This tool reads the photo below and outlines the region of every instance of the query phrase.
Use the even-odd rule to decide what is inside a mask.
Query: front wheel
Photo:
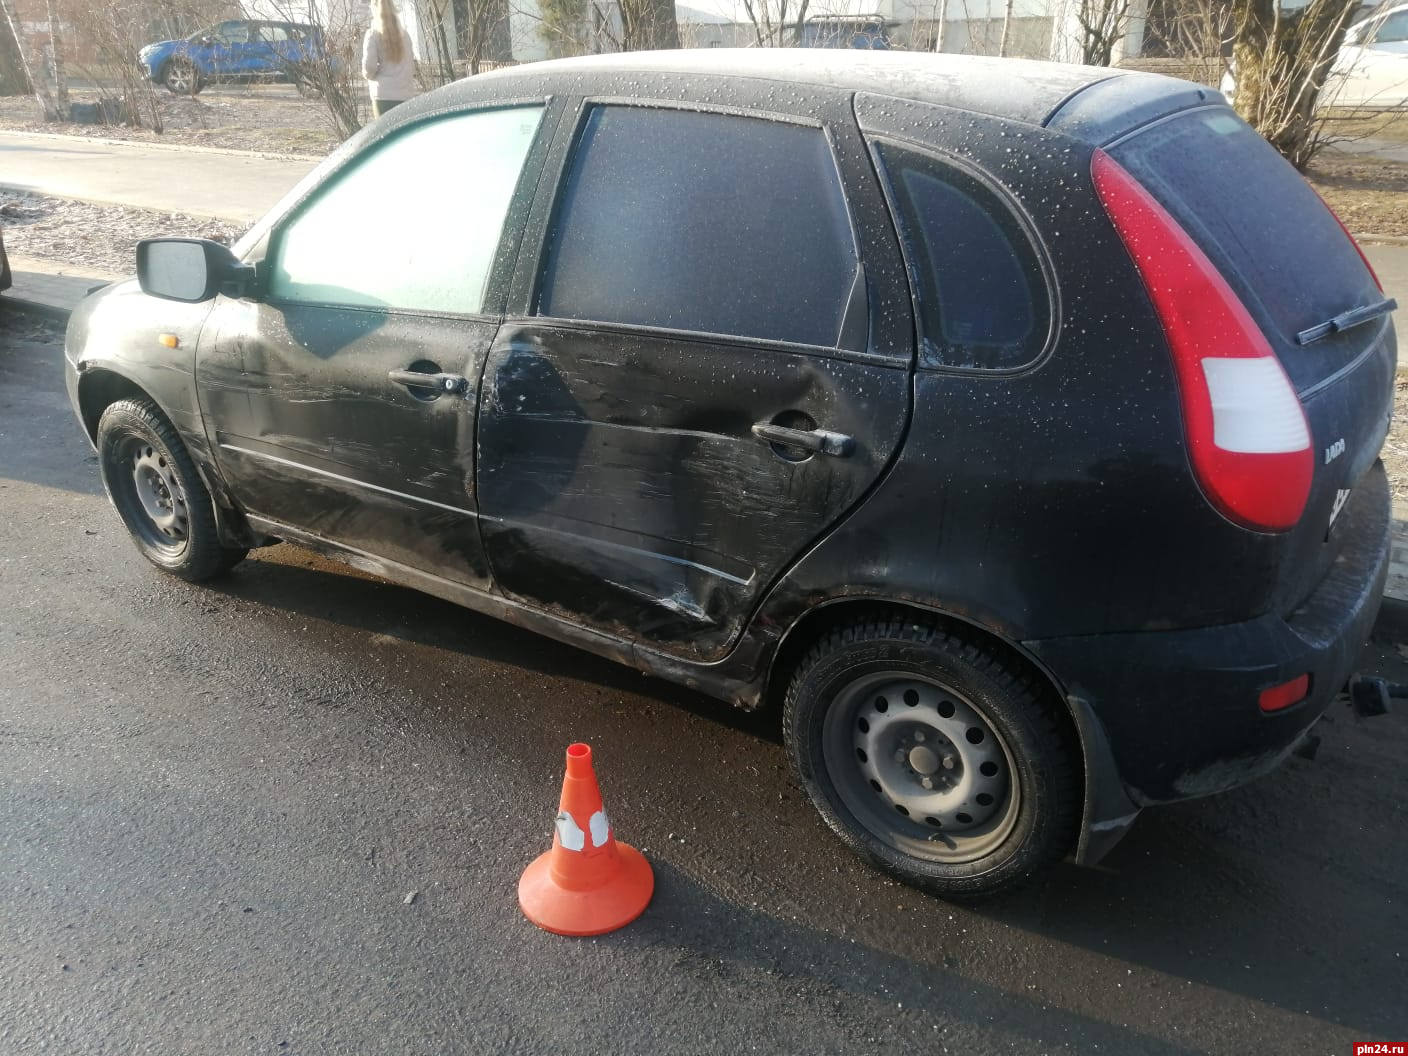
[[[248,550],[225,547],[220,543],[212,501],[175,429],[154,405],[145,400],[129,399],[113,403],[102,413],[97,432],[100,470],[105,489],[140,551],[155,565],[185,580],[206,580],[227,571],[246,556]]]
[[[795,773],[824,820],[848,846],[901,880],[945,898],[971,898],[989,895],[1018,884],[1068,851],[1073,844],[1080,802],[1076,747],[1050,690],[1016,663],[976,637],[925,619],[875,618],[837,627],[810,650],[792,678],[784,710],[784,732]]]
[[[173,94],[195,96],[201,88],[199,72],[190,61],[179,59],[173,59],[167,65],[164,71],[162,81]]]

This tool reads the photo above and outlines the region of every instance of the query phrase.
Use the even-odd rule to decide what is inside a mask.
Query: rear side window
[[[741,116],[619,106],[595,107],[585,123],[550,239],[538,309],[542,315],[836,347],[859,270],[856,244],[831,147],[821,129]]]
[[[1049,330],[1050,309],[1037,254],[1016,216],[991,189],[966,172],[927,155],[884,142],[877,149],[900,229],[913,285],[926,362],[959,368],[1005,370],[1027,365],[1042,353]]]

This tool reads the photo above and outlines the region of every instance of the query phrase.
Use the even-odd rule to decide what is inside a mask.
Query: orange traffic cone
[[[616,841],[602,803],[588,744],[576,743],[567,747],[567,766],[552,848],[533,862],[520,877],[518,892],[521,909],[529,920],[547,931],[570,936],[592,936],[619,929],[641,915],[653,894],[653,871],[643,855],[632,847]]]

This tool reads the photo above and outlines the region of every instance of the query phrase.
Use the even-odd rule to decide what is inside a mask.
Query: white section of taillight
[[[1277,454],[1303,451],[1310,446],[1310,438],[1301,404],[1283,369],[1273,357],[1250,358],[1203,358],[1201,363],[1207,382],[1213,413],[1213,444],[1224,451],[1247,454]]]

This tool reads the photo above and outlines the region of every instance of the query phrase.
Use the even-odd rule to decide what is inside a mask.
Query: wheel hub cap
[[[985,826],[1003,808],[1009,792],[1009,771],[1005,752],[983,717],[966,702],[923,680],[895,680],[873,687],[855,708],[852,728],[854,749],[862,774],[874,793],[900,814],[939,833],[958,834]]]
[[[187,520],[186,503],[179,483],[170,465],[163,456],[150,446],[143,446],[137,452],[133,461],[133,476],[136,496],[154,527],[164,536],[175,543],[187,537]]]

